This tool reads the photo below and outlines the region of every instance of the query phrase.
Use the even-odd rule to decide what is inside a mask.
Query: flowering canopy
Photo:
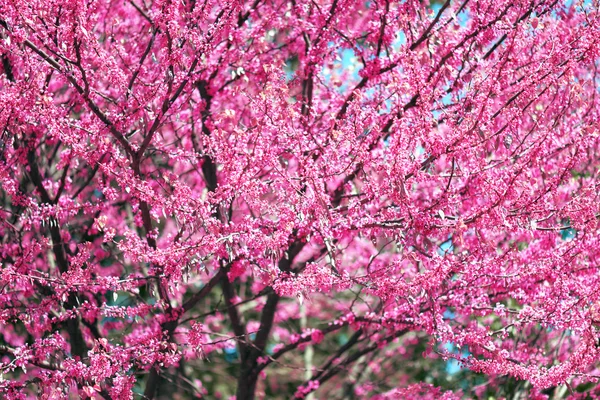
[[[487,390],[541,398],[596,390],[600,315],[599,234],[599,104],[600,8],[597,1],[521,0],[453,0],[430,4],[426,1],[285,0],[0,0],[0,375],[0,391],[7,399],[84,397],[114,399],[178,397],[301,398],[322,394],[347,398],[452,398],[484,396]],[[419,362],[432,368],[434,360],[455,360],[484,384],[441,389],[413,373]]]

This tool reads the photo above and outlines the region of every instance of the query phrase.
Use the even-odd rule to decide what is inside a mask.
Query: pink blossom
[[[491,392],[501,391],[507,398],[561,396],[567,385],[584,397],[595,397],[600,355],[599,200],[600,122],[600,14],[597,1],[501,0],[444,1],[260,0],[107,1],[25,0],[0,2],[0,394],[8,399],[89,397],[119,399],[198,396],[237,399],[329,397],[445,399],[487,395],[479,386],[456,391],[450,366],[459,365],[467,386],[483,377]]]

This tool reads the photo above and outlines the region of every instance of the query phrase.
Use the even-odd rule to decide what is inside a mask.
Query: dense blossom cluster
[[[0,0],[0,391],[2,398],[94,398],[117,399],[176,397],[303,398],[326,393],[328,398],[458,398],[514,388],[510,398],[594,394],[600,356],[599,193],[600,6],[597,0],[448,0],[444,1],[270,0]],[[436,361],[454,363],[486,380],[472,387],[438,388],[406,366]]]

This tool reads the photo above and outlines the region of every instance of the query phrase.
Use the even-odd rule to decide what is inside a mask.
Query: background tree
[[[600,324],[598,80],[600,29],[599,2],[546,0],[366,1],[23,0],[0,0],[0,259],[0,391],[6,399],[87,397],[111,399],[151,398],[307,398],[447,398],[500,396],[540,398],[597,394]]]

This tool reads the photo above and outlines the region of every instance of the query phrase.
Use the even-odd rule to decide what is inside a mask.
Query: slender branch
[[[144,52],[141,57],[136,70],[130,79],[128,86],[127,93],[128,97],[132,91],[135,81],[140,72],[141,68],[153,45],[158,31],[157,29],[153,29],[151,38]],[[134,4],[133,2],[130,3]]]
[[[379,343],[375,343],[352,354],[336,365],[327,372],[318,378],[319,386],[341,372],[345,370],[346,367],[362,357],[363,356],[378,349],[380,347]],[[388,342],[405,334],[410,330],[404,329],[386,337],[383,340],[383,342]],[[315,390],[311,388],[310,392],[303,395],[302,398],[306,397],[306,395]],[[309,382],[305,382],[302,386],[307,386]]]
[[[315,380],[320,378],[331,366],[339,357],[356,344],[362,335],[364,331],[362,329],[358,329],[346,343],[339,348],[333,356],[331,356],[329,360],[320,368],[318,372],[313,375],[309,380]]]
[[[201,290],[195,294],[183,304],[182,309],[186,312],[190,310],[200,301],[206,297],[219,282],[226,273],[226,268],[220,268],[207,284],[203,286]]]
[[[274,355],[269,356],[267,361],[263,364],[257,366],[256,371],[257,373],[261,371],[277,360],[279,358],[285,354],[295,349],[302,344],[309,342],[312,340],[311,336],[306,336],[301,338],[297,341],[289,344],[285,346],[273,354]],[[335,324],[331,325],[324,329],[321,329],[321,332],[325,335],[343,328],[349,324],[346,322],[343,323]]]
[[[108,127],[110,132],[117,140],[129,155],[133,155],[135,153],[127,140],[116,127],[110,119],[102,112],[98,106],[89,96],[85,91],[77,82],[74,76],[70,73],[63,71],[61,65],[29,40],[25,40],[24,43],[26,47],[30,48],[33,52],[37,54],[54,69],[65,76],[79,94],[83,97],[91,111]]]
[[[450,4],[451,0],[447,0],[442,6],[434,19],[420,37],[410,46],[410,50],[414,50],[429,37],[430,33],[433,28],[438,22],[440,20],[441,16],[446,9]]]

